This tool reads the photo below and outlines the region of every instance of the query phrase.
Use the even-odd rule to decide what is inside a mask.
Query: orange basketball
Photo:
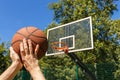
[[[20,53],[20,43],[24,38],[29,39],[31,39],[33,47],[34,50],[37,43],[38,45],[39,43],[40,48],[38,53],[37,56],[38,59],[42,58],[45,54],[48,48],[48,42],[45,34],[43,33],[45,32],[43,32],[39,29],[35,27],[31,26],[27,27],[25,27],[21,29],[16,32],[12,39],[12,46],[16,53],[17,52],[19,55]]]

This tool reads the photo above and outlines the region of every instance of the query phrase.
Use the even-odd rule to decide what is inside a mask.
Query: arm
[[[13,63],[12,63],[10,67],[0,76],[0,80],[12,80],[20,69],[19,67],[18,69],[18,64],[19,63],[15,62]]]
[[[20,43],[20,48],[21,56],[24,66],[26,69],[27,70],[28,70],[31,75],[33,79],[34,80],[45,80],[44,76],[41,71],[39,66],[37,58],[35,54],[37,54],[39,50],[39,45],[36,46],[35,50],[33,50],[32,45],[32,44],[31,40],[28,40],[28,44],[26,40],[27,39],[23,39],[23,42]]]
[[[35,68],[30,70],[29,71],[33,79],[34,80],[45,80],[44,76],[39,67],[39,66]]]
[[[11,46],[10,48],[10,56],[12,60],[12,63],[10,67],[0,75],[0,80],[12,80],[20,69],[22,68],[22,64],[18,55],[17,56],[17,52],[16,54]]]

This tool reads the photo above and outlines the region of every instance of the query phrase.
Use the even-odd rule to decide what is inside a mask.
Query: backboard
[[[59,26],[49,29],[48,29],[47,33],[48,45],[48,50],[46,54],[46,56],[59,54],[63,54],[65,52],[61,51],[56,51],[52,49],[51,44],[51,43],[56,42],[63,42],[67,44],[69,50],[68,53],[77,52],[87,50],[93,49],[93,40],[92,25],[92,18],[90,17],[89,17],[75,21]],[[62,45],[60,44],[56,45],[59,47],[62,47]]]

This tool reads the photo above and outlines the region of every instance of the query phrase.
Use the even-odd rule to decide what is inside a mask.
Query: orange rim
[[[58,51],[65,51],[63,52],[68,53],[68,47],[66,43],[62,42],[55,42],[51,43],[52,48]],[[64,46],[62,47],[55,46],[58,44],[62,44]]]

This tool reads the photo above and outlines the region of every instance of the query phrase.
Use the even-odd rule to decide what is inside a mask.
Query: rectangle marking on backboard
[[[59,42],[63,42],[61,41],[67,39],[72,38],[72,43],[70,43],[74,45],[72,47],[69,47],[69,46],[70,45],[65,42],[68,46],[68,47],[69,51],[70,49],[74,49],[75,47],[75,35],[73,35],[69,36],[63,37],[59,39]],[[61,47],[61,44],[58,46]]]

